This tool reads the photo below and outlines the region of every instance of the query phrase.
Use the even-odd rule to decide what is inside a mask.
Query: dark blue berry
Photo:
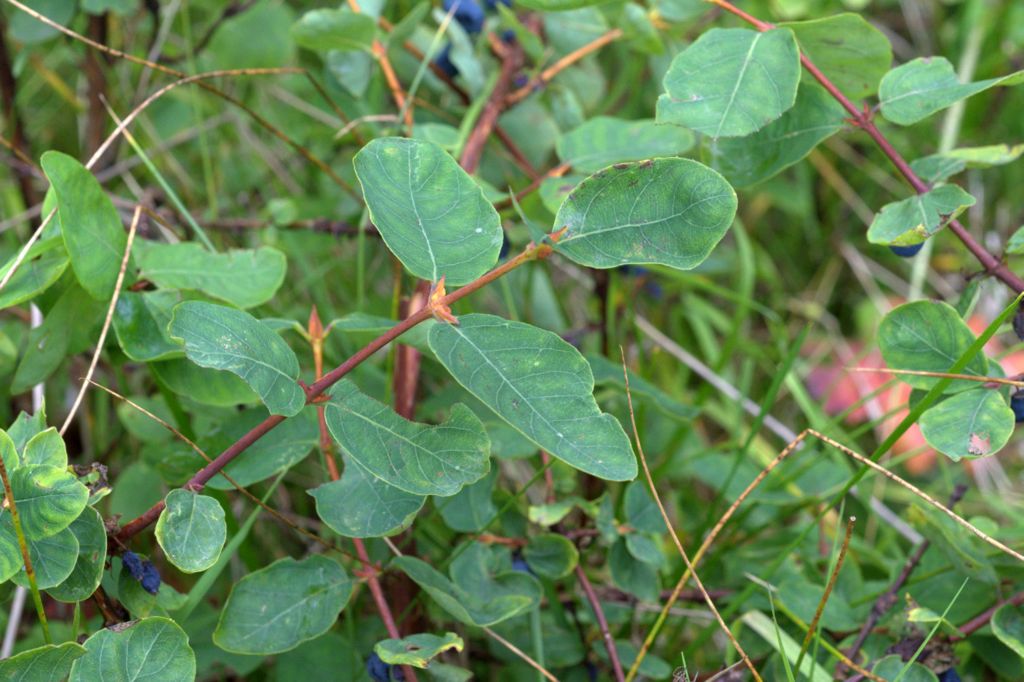
[[[525,86],[529,81],[528,77],[524,74],[517,74],[514,79],[514,84],[517,88]]]
[[[534,573],[527,562],[520,553],[517,551],[512,554],[511,561],[511,566],[514,571],[522,572],[532,574]]]
[[[383,662],[375,652],[371,652],[366,661],[366,668],[370,678],[376,682],[390,682],[394,679],[398,679],[392,677],[392,666]]]
[[[917,244],[906,246],[902,246],[892,245],[889,247],[892,252],[897,255],[906,258],[914,257],[923,247],[923,242]]]
[[[508,254],[511,248],[511,244],[506,234],[503,233],[503,238],[499,253],[499,260],[503,260]]]
[[[497,6],[499,4],[505,5],[507,7],[512,7],[512,0],[485,0],[485,3],[488,9],[494,10]]]
[[[961,678],[957,672],[954,668],[950,668],[937,676],[939,681],[940,682],[962,682]]]
[[[140,557],[136,554],[130,551],[125,551],[122,556],[122,562],[124,567],[133,578],[137,580],[141,580],[143,576],[143,563]]]
[[[139,579],[142,587],[149,593],[155,595],[158,593],[161,582],[161,578],[158,570],[151,562],[145,561],[142,565],[142,574]]]
[[[442,71],[450,77],[455,77],[459,72],[457,68],[450,58],[451,45],[450,43],[445,45],[439,54],[435,57],[434,62]]]
[[[590,682],[597,682],[598,678],[598,668],[593,662],[589,661],[585,661],[584,666]]]
[[[445,12],[449,12],[455,5],[454,18],[469,34],[474,34],[478,33],[482,30],[484,22],[484,12],[476,0],[443,0],[443,8]]]
[[[1024,390],[1017,390],[1011,397],[1010,402],[1010,406],[1014,413],[1017,422],[1024,422]]]
[[[515,32],[511,29],[507,29],[501,33],[501,39],[503,43],[510,44],[514,44],[516,41],[516,36]]]

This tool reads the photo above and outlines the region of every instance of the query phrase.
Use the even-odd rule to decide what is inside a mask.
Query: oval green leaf
[[[291,36],[297,45],[313,50],[369,50],[375,36],[376,22],[371,16],[344,9],[317,9],[305,13],[291,28]]]
[[[880,110],[887,120],[900,125],[911,125],[961,100],[993,87],[1016,85],[1024,81],[1024,70],[1007,76],[968,83],[960,83],[952,64],[943,57],[916,58],[888,72],[881,81],[879,88]]]
[[[47,289],[59,279],[69,264],[68,254],[59,237],[39,241],[30,248],[24,260],[0,293],[0,309],[4,309],[31,299]],[[17,252],[0,270],[0,279],[6,276],[18,257]]]
[[[993,454],[1005,446],[1013,432],[1015,425],[1014,413],[1005,400],[997,391],[981,388],[976,388],[955,395],[926,410],[919,419],[920,430],[926,441],[934,448],[954,461],[958,461],[965,458],[972,459]]]
[[[110,199],[92,173],[71,156],[50,150],[42,155],[40,162],[56,196],[62,235],[74,272],[82,287],[95,299],[108,301],[113,293],[127,241],[127,235],[120,218]]]
[[[126,680],[145,680],[149,682],[177,682],[194,679],[196,674],[196,657],[189,645],[188,636],[174,621],[163,617],[153,617],[101,629],[85,642],[86,654],[74,661],[71,669],[70,682],[118,682]]]
[[[65,443],[55,428],[51,427],[31,438],[26,445],[22,454],[22,463],[26,465],[46,465],[61,468],[68,467],[68,460]]]
[[[523,555],[529,566],[536,574],[542,577],[552,579],[561,579],[573,571],[578,563],[579,555],[577,548],[571,541],[561,534],[547,533],[531,537],[523,550]]]
[[[129,358],[138,362],[144,362],[182,356],[181,346],[173,342],[167,331],[174,306],[180,302],[180,294],[175,291],[157,291],[141,292],[123,291],[118,299],[112,322],[117,339],[123,351]]]
[[[430,330],[429,343],[439,359],[457,381],[503,419],[549,453],[576,468],[607,480],[632,480],[637,475],[637,464],[629,441],[619,422],[610,415],[602,413],[593,397],[594,380],[589,365],[580,353],[556,334],[524,323],[507,321],[491,315],[471,314],[459,317],[459,325],[437,324]]]
[[[777,29],[761,32],[745,29],[716,29],[705,32],[685,50],[675,57],[664,78],[665,93],[658,98],[657,117],[658,122],[679,124],[713,138],[745,136],[757,131],[780,116],[794,104],[800,77],[799,51],[793,33],[787,29]]]
[[[779,24],[794,33],[800,49],[829,79],[842,92],[852,99],[860,99],[874,94],[882,78],[891,66],[893,56],[891,44],[886,36],[860,15],[852,13],[843,13],[837,15],[806,21]]]
[[[483,477],[489,470],[490,442],[482,423],[470,409],[460,404],[453,405],[448,421],[435,426],[413,423],[402,418],[389,407],[361,393],[352,381],[342,380],[332,391],[332,397],[325,410],[328,429],[343,449],[367,471],[390,485],[415,495],[451,496],[457,493],[462,487]]]
[[[186,573],[194,573],[206,570],[217,562],[226,539],[226,527],[224,510],[216,499],[184,489],[175,489],[165,497],[165,507],[158,519],[155,531],[157,540],[167,557],[177,568]]]
[[[74,642],[66,642],[59,645],[47,645],[25,651],[0,661],[0,678],[6,682],[59,682],[67,678],[74,661],[86,653],[86,648]]]
[[[264,655],[286,651],[325,632],[332,626],[351,595],[353,584],[340,564],[320,555],[314,555],[300,561],[289,558],[279,560],[260,570],[246,576],[233,587],[212,638],[219,647],[234,653]]]
[[[107,533],[102,519],[97,511],[91,507],[87,507],[83,512],[68,528],[74,535],[78,542],[78,556],[71,574],[60,584],[48,590],[49,595],[60,601],[71,603],[88,599],[100,584],[106,559],[107,543]]]
[[[460,285],[476,279],[496,263],[502,242],[502,230],[498,214],[485,197],[483,191],[446,151],[434,143],[404,138],[377,138],[362,148],[353,161],[371,217],[387,246],[414,276],[434,282],[444,276],[448,285]]]
[[[345,470],[341,479],[320,486],[307,492],[315,499],[317,514],[331,529],[343,536],[363,538],[393,535],[407,528],[425,503],[426,497],[411,494],[388,484],[365,471],[356,461],[346,458]]]
[[[880,349],[887,365],[893,369],[918,371],[947,372],[968,349],[975,340],[975,336],[952,307],[944,303],[928,301],[916,301],[899,306],[888,313],[882,321],[878,331]],[[987,377],[988,360],[982,353],[976,354],[960,373]],[[915,388],[929,390],[940,378],[926,376],[899,375],[899,379]],[[953,380],[945,392],[955,392],[979,387],[977,382],[966,380]]]
[[[627,120],[601,116],[591,119],[558,138],[557,153],[562,162],[570,164],[574,170],[591,173],[616,163],[642,160],[647,158],[677,156],[689,150],[694,144],[694,135],[687,129],[669,125],[659,125],[653,120]]]
[[[1008,603],[999,607],[993,616],[991,622],[992,631],[1000,641],[1019,656],[1024,658],[1024,613],[1019,606]]]
[[[54,587],[65,581],[72,573],[79,554],[79,544],[73,532],[66,528],[57,533],[41,538],[26,537],[35,576],[37,587],[43,589]],[[12,577],[14,583],[27,588],[29,584],[27,573],[23,569]],[[5,518],[4,525],[8,523]]]
[[[169,328],[171,336],[182,339],[188,359],[202,367],[228,371],[242,378],[260,397],[272,414],[295,416],[305,404],[305,394],[297,382],[299,367],[297,358],[280,336],[247,313],[233,308],[197,301],[188,301],[176,306]]]
[[[617,164],[587,178],[571,191],[561,206],[555,219],[555,230],[566,228],[555,246],[558,252],[578,263],[594,268],[610,268],[622,265],[658,263],[683,270],[691,269],[702,263],[725,234],[735,217],[737,202],[735,191],[721,175],[696,161],[677,157],[629,164]]]
[[[199,291],[243,309],[257,306],[271,299],[284,281],[287,265],[285,254],[275,248],[263,247],[253,250],[232,250],[225,253],[215,253],[194,242],[168,244],[139,240],[133,247],[133,255],[140,270],[140,276],[165,289],[187,289]]]
[[[976,199],[956,185],[942,185],[923,194],[919,194],[900,201],[887,204],[875,216],[869,228],[867,236],[870,243],[890,245],[911,245],[920,243],[937,232],[966,208],[974,204]]]
[[[11,489],[18,509],[22,528],[27,538],[38,539],[51,536],[67,528],[82,512],[88,502],[89,490],[65,468],[37,465],[20,467],[10,474]]]
[[[230,372],[201,367],[183,358],[150,363],[149,367],[158,378],[172,391],[196,403],[205,405],[226,406],[255,403],[259,401],[257,394],[240,378]]]

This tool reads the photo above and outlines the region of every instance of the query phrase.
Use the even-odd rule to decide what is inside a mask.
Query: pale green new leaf
[[[502,242],[502,231],[499,216],[480,188],[447,152],[433,143],[405,138],[378,138],[365,146],[354,158],[354,164],[371,217],[387,246],[414,276],[434,282],[444,276],[449,285],[465,284],[480,276],[496,263]]]
[[[806,157],[817,145],[841,129],[844,121],[844,110],[822,87],[810,83],[802,83],[799,89],[794,106],[777,120],[753,134],[742,138],[724,138],[711,142],[709,147],[713,165],[734,186],[743,187],[755,184],[771,177]]]
[[[974,197],[955,185],[942,185],[923,194],[915,195],[906,199],[885,205],[875,216],[868,230],[868,239],[871,243],[890,245],[913,245],[921,242],[937,232],[966,208],[976,203]]]
[[[111,628],[100,629],[85,642],[86,654],[74,661],[71,669],[70,682],[121,682],[139,680],[147,682],[178,682],[195,679],[196,671],[196,657],[189,645],[188,636],[174,621],[163,617],[153,617],[116,625]]]
[[[589,365],[579,352],[556,334],[524,323],[507,321],[491,315],[471,314],[459,317],[459,325],[438,324],[431,331],[429,339],[431,348],[455,379],[507,422],[549,453],[576,468],[607,480],[631,480],[637,475],[637,465],[630,443],[620,423],[612,416],[601,412],[593,397],[594,380]]]
[[[257,306],[271,299],[284,281],[287,265],[285,254],[277,249],[265,246],[254,250],[232,250],[225,253],[215,253],[194,242],[182,242],[175,244],[166,244],[143,240],[138,240],[133,247],[133,254],[140,269],[140,276],[165,289],[187,289],[199,291],[243,309]]]
[[[71,574],[60,584],[48,590],[49,595],[60,601],[72,603],[88,599],[100,584],[106,559],[107,543],[107,535],[103,520],[94,508],[88,506],[83,512],[67,529],[74,534],[78,542],[78,556]]]
[[[899,306],[888,313],[881,322],[878,334],[880,348],[886,364],[893,369],[938,372],[947,372],[975,341],[975,337],[954,308],[944,303],[929,301],[916,301]],[[982,353],[977,353],[960,373],[987,377],[988,360]],[[935,377],[908,375],[898,375],[899,379],[915,388],[928,390],[941,379]],[[965,380],[952,380],[945,392],[962,391],[978,387],[978,382]]]
[[[67,678],[74,661],[86,653],[86,648],[74,642],[66,642],[59,645],[47,645],[21,652],[0,662],[0,678],[6,682],[59,682]]]
[[[108,300],[112,295],[127,242],[127,235],[120,218],[111,201],[93,174],[74,158],[56,151],[48,151],[41,156],[40,163],[56,196],[62,235],[75,275],[84,289],[95,299]]]
[[[235,653],[264,655],[286,651],[320,635],[332,626],[351,595],[352,582],[340,564],[321,555],[312,555],[300,561],[289,558],[281,559],[245,577],[234,585],[221,614],[213,639],[219,647]]]
[[[679,158],[666,158],[636,163],[615,165],[585,179],[566,198],[556,216],[554,230],[565,229],[554,248],[575,262],[591,267],[610,268],[626,264],[658,263],[683,270],[691,269],[704,261],[729,228],[735,216],[737,205],[736,193],[721,175],[696,161]]]
[[[46,465],[61,468],[68,467],[68,460],[65,443],[55,428],[51,427],[31,438],[26,445],[22,454],[22,463],[26,465]]]
[[[27,538],[38,539],[51,536],[67,528],[82,512],[88,502],[89,490],[65,468],[41,465],[20,467],[9,474],[11,487],[19,514],[22,528]]]
[[[435,426],[419,424],[403,419],[389,407],[361,393],[352,381],[343,380],[332,389],[332,397],[325,410],[328,429],[343,449],[367,471],[390,485],[415,495],[453,496],[465,485],[478,480],[489,471],[490,441],[480,420],[470,409],[460,404],[453,405],[448,421]]]
[[[194,363],[203,367],[232,372],[244,380],[260,397],[272,414],[294,416],[305,406],[305,394],[298,384],[299,366],[297,358],[281,337],[247,313],[236,309],[198,301],[186,301],[175,308],[169,330],[172,336],[183,340],[187,357]]]
[[[672,125],[659,125],[653,120],[626,120],[610,117],[600,116],[591,119],[569,132],[559,137],[556,148],[560,160],[571,165],[575,171],[594,172],[616,163],[634,161],[657,157],[669,157],[683,154],[694,145],[694,136],[689,130]]]
[[[362,13],[358,13],[345,9],[315,9],[304,14],[291,28],[291,36],[297,45],[314,50],[369,50],[375,36],[376,23],[372,16]]]
[[[799,51],[793,33],[788,29],[777,29],[761,32],[745,29],[715,29],[703,33],[696,41],[675,57],[664,78],[665,93],[658,98],[657,117],[658,122],[679,124],[711,137],[740,137],[755,132],[780,116],[794,104],[800,77]]]
[[[342,479],[324,484],[307,492],[315,499],[317,514],[331,529],[343,536],[363,538],[393,535],[407,528],[425,503],[426,498],[403,491],[366,472],[358,462],[347,457]]]
[[[379,642],[374,646],[374,650],[383,662],[390,665],[408,665],[425,670],[430,664],[430,660],[447,650],[462,651],[464,647],[463,639],[454,633],[449,632],[442,636],[426,633],[421,633],[408,636],[401,639],[387,639]]]
[[[844,13],[814,20],[779,24],[793,31],[802,53],[808,57],[841,92],[853,99],[860,99],[874,94],[882,78],[890,68],[892,61],[892,49],[888,38],[859,14]]]
[[[928,444],[954,461],[966,458],[971,459],[996,453],[1005,446],[1014,430],[1015,424],[1014,412],[1007,404],[1004,398],[996,391],[978,387],[950,397],[925,411],[918,421],[921,432]]]
[[[887,120],[900,125],[911,125],[961,100],[993,87],[1016,85],[1024,81],[1024,70],[1006,76],[968,83],[960,83],[952,64],[943,57],[928,57],[915,59],[888,72],[882,80],[879,89],[880,110]]]
[[[216,499],[184,489],[175,489],[166,496],[164,509],[159,516],[155,530],[156,538],[168,559],[184,573],[194,573],[206,570],[217,562],[226,539],[226,527],[224,510]]]

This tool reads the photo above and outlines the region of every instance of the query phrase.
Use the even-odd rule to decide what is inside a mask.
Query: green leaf
[[[844,110],[822,87],[804,82],[799,88],[795,104],[777,120],[754,134],[741,138],[723,138],[710,143],[710,151],[715,169],[722,173],[733,186],[744,187],[764,181],[806,157],[818,144],[840,130],[844,123]]]
[[[408,665],[425,670],[430,664],[431,659],[448,650],[462,651],[464,647],[463,639],[454,633],[449,632],[442,636],[426,633],[421,633],[408,636],[401,639],[388,639],[378,642],[374,647],[374,651],[383,662],[390,665]]]
[[[59,645],[47,645],[25,651],[0,661],[0,678],[6,682],[59,682],[67,678],[74,661],[86,653],[86,648],[74,642],[66,642]]]
[[[28,301],[47,289],[57,281],[69,265],[69,256],[59,236],[39,241],[30,248],[22,264],[0,292],[0,310]],[[10,270],[18,256],[16,252],[0,270],[0,279],[3,279]]]
[[[571,165],[576,171],[593,172],[615,163],[634,161],[657,157],[669,157],[683,154],[694,145],[694,135],[688,130],[674,126],[659,125],[651,119],[631,121],[609,117],[600,116],[591,119],[559,138],[557,144],[557,152],[560,160]]]
[[[15,40],[28,44],[40,42],[58,35],[58,31],[50,26],[46,25],[24,12],[16,11],[10,17],[10,33]],[[67,25],[73,20],[76,10],[75,3],[64,0],[33,0],[26,4],[59,25]]]
[[[992,631],[1001,642],[1016,653],[1020,657],[1024,658],[1024,614],[1019,606],[1008,603],[999,607],[993,616],[991,622]]]
[[[736,193],[721,175],[694,160],[673,158],[612,166],[584,180],[566,198],[556,216],[555,229],[567,228],[556,244],[557,251],[576,262],[590,267],[611,268],[626,264],[658,263],[683,270],[692,269],[704,261],[732,224],[737,208]]]
[[[312,555],[300,561],[289,558],[281,559],[245,577],[234,585],[222,612],[213,639],[219,647],[234,653],[266,655],[286,651],[325,632],[332,626],[351,595],[352,583],[345,571],[338,563],[320,555]]]
[[[624,497],[623,507],[627,522],[631,527],[638,531],[653,533],[663,533],[667,530],[664,521],[654,500],[649,493],[645,482],[639,480],[630,483],[626,489]]]
[[[742,623],[751,629],[776,651],[794,665],[800,656],[801,646],[786,632],[780,629],[779,624],[760,611],[752,610],[743,614],[740,619]],[[817,660],[810,656],[804,656],[798,671],[814,682],[829,682],[833,678],[824,669]]]
[[[165,289],[187,289],[199,291],[243,309],[254,307],[272,299],[284,280],[287,264],[285,255],[275,248],[263,247],[253,250],[232,250],[225,253],[215,253],[194,242],[167,244],[138,240],[133,247],[133,254],[140,269],[139,276]]]
[[[182,358],[155,362],[148,365],[155,375],[173,392],[197,403],[218,406],[231,406],[256,402],[260,399],[244,381],[230,372],[204,368]]]
[[[972,459],[996,453],[1005,446],[1014,430],[1015,424],[1014,412],[998,392],[980,387],[962,392],[945,400],[925,411],[918,421],[923,437],[930,445],[953,460]]]
[[[405,573],[432,597],[434,601],[456,619],[466,624],[486,627],[532,609],[540,602],[541,588],[536,579],[522,572],[507,570],[492,574],[488,571],[486,549],[474,544],[452,563],[451,581],[422,560],[407,555],[395,558],[392,563]],[[474,547],[481,547],[484,551],[477,551]]]
[[[226,540],[226,527],[224,510],[216,499],[184,489],[175,489],[166,496],[164,509],[159,516],[155,530],[156,538],[169,561],[186,574],[204,571],[216,563]]]
[[[918,663],[905,663],[899,654],[891,654],[880,659],[872,668],[872,672],[884,679],[893,682],[899,679],[900,682],[938,682],[937,676],[928,668]]]
[[[435,144],[406,138],[378,138],[365,146],[354,158],[354,165],[371,218],[388,247],[414,276],[435,282],[444,276],[448,285],[460,285],[476,279],[496,263],[502,241],[502,229],[498,214],[485,197],[482,190],[448,153]]]
[[[61,584],[47,590],[51,597],[63,602],[72,603],[88,599],[100,584],[107,555],[107,535],[103,520],[99,513],[91,507],[87,507],[84,511],[68,528],[74,535],[78,542],[78,557],[71,573]]]
[[[332,397],[325,410],[327,423],[330,433],[346,452],[367,471],[390,485],[415,495],[453,496],[465,485],[478,480],[488,472],[490,443],[481,421],[470,409],[461,404],[454,405],[448,420],[436,426],[413,423],[402,418],[390,408],[362,393],[351,381],[343,380],[332,389]]]
[[[993,87],[1016,85],[1024,81],[1024,70],[1007,76],[963,84],[959,80],[951,63],[943,57],[916,58],[888,72],[882,80],[879,89],[880,109],[887,120],[900,125],[911,125],[961,100]]]
[[[23,450],[27,443],[32,437],[45,430],[47,423],[44,404],[33,416],[21,411],[7,432],[15,449],[19,452]],[[17,466],[17,462],[8,465],[10,471]],[[4,463],[8,462],[7,456],[5,452]],[[0,440],[4,440],[1,435]]]
[[[0,583],[5,582],[10,579],[23,569],[24,564],[19,542],[14,531],[13,526],[6,516],[4,521],[0,523]]]
[[[224,472],[243,487],[266,479],[302,461],[316,446],[319,440],[319,429],[315,407],[308,407],[295,416],[285,421],[249,447],[224,468]],[[225,422],[215,436],[203,440],[204,449],[208,452],[221,452],[235,442],[268,416],[266,410],[259,408],[248,410]],[[233,490],[234,486],[224,477],[216,476],[208,483],[208,487],[221,490]],[[196,461],[200,467],[204,464]]]
[[[494,485],[498,472],[498,468],[492,468],[490,473],[479,481],[465,487],[457,494],[447,499],[435,501],[447,526],[456,532],[469,533],[482,531],[498,511],[492,500]]]
[[[551,579],[559,579],[565,577],[574,570],[578,563],[579,555],[577,548],[572,542],[561,534],[545,533],[530,538],[523,550],[523,555],[530,568],[539,576]]]
[[[664,78],[665,93],[658,98],[657,117],[658,122],[679,124],[714,138],[745,136],[758,130],[777,118],[794,104],[800,77],[799,51],[793,33],[787,29],[775,29],[763,33],[746,29],[722,29],[715,28],[704,33],[693,43],[675,57]]]
[[[899,306],[888,313],[879,326],[879,345],[886,364],[893,369],[919,371],[946,372],[967,350],[975,340],[975,336],[952,307],[944,303],[928,301],[916,301]],[[987,377],[988,360],[982,353],[976,354],[960,373]],[[915,388],[930,389],[940,379],[926,376],[899,375],[899,379]],[[953,380],[945,392],[961,391],[979,387],[977,382],[966,380]]]
[[[40,465],[22,466],[9,474],[11,487],[19,514],[22,528],[27,538],[38,539],[49,537],[65,529],[81,514],[87,503],[89,495],[89,490],[64,468]]]
[[[471,314],[459,317],[459,325],[438,324],[431,330],[429,340],[431,348],[455,379],[503,419],[549,453],[576,468],[607,480],[632,480],[637,474],[636,461],[628,439],[619,422],[612,416],[601,412],[593,398],[593,376],[587,362],[577,350],[554,333],[520,322],[510,322],[491,315]]]
[[[21,459],[23,465],[46,465],[65,469],[69,464],[65,444],[55,427],[51,427],[32,437],[25,446]]]
[[[194,679],[196,672],[196,660],[184,631],[170,619],[162,617],[154,617],[117,625],[112,628],[99,630],[85,642],[86,654],[73,663],[69,682],[119,682],[125,680],[145,680],[149,682],[177,682]]]
[[[635,559],[628,549],[624,538],[619,537],[612,546],[608,558],[608,564],[610,568],[612,580],[620,588],[634,595],[640,600],[650,602],[657,602],[660,589],[660,581],[657,568],[648,563]]]
[[[9,473],[21,466],[21,459],[14,439],[8,433],[0,429],[0,458]],[[16,422],[11,428],[11,433],[15,435],[20,435],[15,431],[19,424]],[[20,415],[26,415],[23,411]],[[24,442],[21,449],[24,449]],[[28,437],[28,432],[24,436]]]
[[[297,45],[313,50],[369,50],[375,37],[376,23],[371,16],[342,9],[317,9],[305,13],[291,28],[291,36]]]
[[[844,13],[815,20],[779,24],[793,31],[801,51],[849,98],[860,99],[874,94],[882,78],[890,68],[892,61],[892,49],[888,38],[859,14]]]
[[[555,12],[579,9],[585,7],[604,4],[611,0],[519,0],[517,4],[526,8],[539,10],[547,12]]]
[[[867,236],[870,243],[892,245],[911,245],[920,243],[938,231],[965,209],[975,203],[975,198],[956,185],[942,185],[923,194],[918,194],[903,200],[885,205],[875,217],[869,228]]]
[[[1020,226],[1011,236],[1006,245],[1006,253],[1017,255],[1024,253],[1024,226]]]
[[[92,173],[71,156],[50,150],[42,155],[40,162],[56,196],[62,235],[75,275],[84,289],[96,300],[109,300],[113,293],[128,238],[118,214],[111,201]]]
[[[327,483],[307,492],[316,500],[317,515],[333,530],[343,536],[363,538],[394,535],[408,527],[425,503],[426,497],[411,494],[388,484],[365,471],[356,461],[346,457],[345,470],[340,480]]]
[[[183,340],[187,357],[193,362],[203,367],[229,371],[239,376],[256,392],[272,414],[291,416],[297,415],[305,405],[305,394],[298,384],[299,366],[297,358],[281,337],[247,313],[236,309],[198,301],[187,301],[175,307],[169,330],[172,336]]]
[[[26,535],[29,550],[38,589],[46,589],[57,586],[70,576],[76,563],[79,552],[79,544],[73,532],[66,528],[50,536],[39,538]],[[27,574],[22,567],[20,572],[13,576],[13,582],[23,587],[30,587]],[[6,515],[2,522],[5,534],[14,535],[14,528]]]

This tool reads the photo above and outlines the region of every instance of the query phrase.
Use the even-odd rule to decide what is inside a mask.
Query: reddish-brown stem
[[[930,190],[930,186],[916,174],[905,159],[895,148],[875,124],[870,111],[864,107],[859,107],[841,92],[804,53],[800,55],[801,62],[805,70],[814,77],[849,114],[853,125],[865,131],[916,192],[922,194]],[[1009,269],[1002,261],[979,244],[961,223],[955,219],[949,221],[948,227],[982,265],[987,273],[997,278],[1017,293],[1024,292],[1024,280]],[[726,0],[709,0],[714,4],[746,21],[762,32],[772,29],[774,25],[757,19],[736,7]]]
[[[579,61],[588,55],[593,53],[622,36],[623,32],[619,27],[606,32],[597,38],[561,58],[525,85],[508,95],[508,104],[514,104],[524,99],[536,90],[544,86],[562,71]]]
[[[460,160],[460,165],[470,174],[475,173],[482,157],[484,146],[496,126],[499,117],[506,107],[506,98],[511,88],[516,74],[522,67],[524,60],[523,50],[518,44],[506,45],[495,43],[495,49],[500,51],[501,65],[497,82],[476,123],[465,144]]]
[[[965,636],[969,636],[989,623],[998,609],[1007,604],[1011,604],[1015,606],[1019,606],[1024,603],[1024,592],[1018,592],[1006,600],[998,603],[965,623],[958,628]],[[958,641],[961,637],[954,637],[953,640]]]
[[[575,569],[576,576],[588,600],[595,615],[610,661],[616,681],[623,682],[625,678],[622,666],[618,656],[613,636],[610,631],[609,625],[594,589],[581,566],[578,563]]]
[[[313,402],[334,384],[375,353],[410,329],[430,318],[439,307],[444,308],[498,279],[507,273],[529,261],[547,257],[553,249],[546,244],[528,246],[522,253],[455,291],[432,302],[369,343],[340,365],[306,388],[307,402]],[[191,478],[182,488],[196,491],[200,490],[232,460],[286,419],[282,415],[271,415],[230,446]],[[124,544],[141,531],[156,521],[164,507],[162,499],[141,515],[122,527],[115,537],[118,542]]]

